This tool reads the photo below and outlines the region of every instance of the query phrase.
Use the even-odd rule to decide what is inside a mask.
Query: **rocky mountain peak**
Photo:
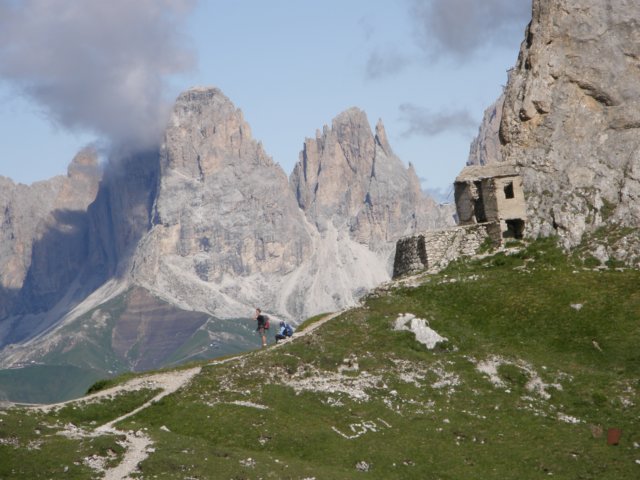
[[[71,178],[80,178],[85,177],[91,179],[100,178],[101,172],[98,152],[94,146],[87,146],[79,151],[74,157],[67,169],[67,176]]]
[[[375,138],[376,144],[381,147],[385,154],[389,155],[393,155],[391,148],[388,141],[386,131],[381,118],[379,119],[375,127]]]
[[[299,161],[289,179],[300,205],[309,219],[322,231],[329,222],[340,228],[347,227],[352,238],[375,249],[386,249],[390,242],[414,229],[427,228],[434,223],[447,224],[446,214],[440,216],[441,212],[434,202],[423,195],[416,178],[392,152],[383,124],[379,120],[374,136],[365,113],[357,108],[352,108],[337,116],[333,121],[331,129],[324,129],[322,135],[313,139],[306,138]]]
[[[309,252],[309,236],[283,171],[264,151],[261,145],[251,137],[251,132],[240,111],[217,88],[199,88],[189,90],[178,97],[160,154],[160,175],[158,191],[154,203],[153,226],[138,248],[134,278],[137,283],[175,304],[228,317],[246,314],[246,305],[264,305],[267,290],[261,287],[267,276],[291,273]]]
[[[212,87],[195,87],[181,94],[176,101],[165,136],[163,168],[174,169],[181,172],[189,178],[203,179],[231,165],[235,159],[241,158],[247,169],[252,165],[273,165],[272,160],[265,153],[260,143],[253,140],[250,127],[244,119],[242,113],[219,89]],[[174,147],[178,148],[187,143],[191,151],[174,151]]]

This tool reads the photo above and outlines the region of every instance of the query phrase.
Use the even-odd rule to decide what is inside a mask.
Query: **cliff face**
[[[218,89],[198,88],[183,93],[176,103],[161,151],[159,189],[154,204],[152,228],[140,243],[135,255],[133,281],[159,296],[186,309],[206,311],[221,317],[245,316],[256,305],[292,318],[340,308],[354,303],[359,295],[390,277],[390,255],[395,239],[418,228],[426,228],[445,222],[445,217],[432,200],[422,196],[414,169],[406,169],[392,153],[381,123],[375,137],[363,112],[353,108],[339,115],[323,136],[306,142],[289,184],[283,171],[251,136],[251,132],[240,111]]]
[[[489,165],[495,163],[503,162],[499,133],[502,116],[502,111],[504,107],[504,95],[501,95],[496,102],[485,110],[483,118],[477,137],[472,141],[467,165]]]
[[[506,92],[500,131],[503,160],[516,163],[521,168],[528,204],[528,234],[535,237],[557,233],[568,248],[577,245],[586,233],[605,225],[639,226],[640,222],[640,100],[640,3],[626,0],[601,1],[597,0],[534,0],[532,20],[521,48],[517,64],[510,74]],[[638,252],[637,245],[618,245],[608,253],[631,262]]]
[[[437,205],[433,200],[422,193],[417,176],[412,166],[405,168],[400,159],[393,154],[381,121],[377,125],[373,135],[365,113],[355,107],[344,112],[334,119],[331,128],[325,127],[322,133],[317,132],[315,139],[306,139],[298,163],[295,167],[290,180],[299,204],[309,219],[323,232],[329,222],[337,228],[347,230],[353,240],[366,244],[374,250],[384,250],[399,238],[413,232],[440,227],[453,223],[451,211]]]
[[[248,306],[265,302],[274,292],[267,277],[288,275],[310,255],[311,239],[306,225],[288,188],[286,175],[266,154],[261,145],[251,137],[251,132],[240,111],[217,89],[192,89],[178,97],[160,156],[161,173],[158,192],[154,204],[152,228],[140,244],[136,255],[133,276],[136,282],[186,308],[214,312],[221,316],[249,315]]]
[[[9,179],[0,176],[0,319],[13,310],[37,312],[48,309],[61,298],[69,284],[79,272],[87,256],[86,238],[88,227],[87,207],[95,199],[101,175],[96,152],[88,147],[79,153],[69,166],[67,176],[60,176],[28,186],[14,183]]]
[[[86,268],[83,274],[83,281],[92,284],[93,289],[114,276],[122,278],[127,277],[139,241],[150,228],[153,204],[155,200],[159,175],[159,155],[156,150],[132,155],[125,155],[111,160],[100,186],[96,199],[89,208],[90,229],[87,241],[89,254]]]

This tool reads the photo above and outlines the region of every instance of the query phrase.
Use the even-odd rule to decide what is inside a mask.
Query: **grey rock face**
[[[448,209],[439,207],[433,200],[422,193],[417,176],[412,166],[405,168],[400,159],[393,154],[380,120],[373,135],[365,113],[355,107],[344,112],[334,119],[330,129],[325,126],[322,133],[318,132],[315,139],[306,139],[298,163],[295,167],[290,180],[300,205],[309,219],[322,231],[330,221],[335,227],[348,229],[351,238],[376,250],[385,250],[400,237],[418,231],[453,224],[452,214]]]
[[[218,90],[201,88],[186,91],[177,100],[161,152],[161,173],[158,192],[155,200],[153,226],[138,248],[133,275],[136,282],[188,308],[214,312],[222,316],[248,316],[247,305],[263,304],[273,292],[268,277],[282,277],[294,271],[311,253],[311,238],[303,218],[288,188],[287,177],[263,150],[262,145],[252,138],[250,129],[239,110]]]
[[[78,153],[68,168],[67,176],[60,176],[28,186],[14,183],[9,179],[0,176],[0,319],[16,308],[20,310],[40,311],[48,308],[62,296],[69,283],[77,276],[87,256],[86,241],[88,222],[86,211],[89,205],[95,198],[101,174],[96,153],[93,149],[87,148]]]
[[[332,128],[314,140],[307,140],[289,183],[283,171],[251,136],[251,132],[241,113],[218,89],[197,87],[182,94],[176,103],[161,153],[161,172],[151,231],[144,236],[134,257],[133,280],[162,298],[186,309],[205,311],[220,317],[249,316],[252,306],[260,306],[289,318],[297,318],[354,304],[359,295],[390,277],[391,255],[396,239],[407,233],[445,223],[446,216],[432,200],[423,196],[413,168],[406,169],[392,152],[381,123],[373,136],[364,112],[352,108],[337,117]]]
[[[510,74],[500,130],[503,158],[520,166],[528,201],[529,235],[536,237],[558,233],[566,247],[577,246],[585,233],[607,224],[637,226],[640,222],[640,81],[640,2],[626,0],[534,0],[532,20],[521,48],[517,64]]]
[[[472,141],[467,165],[486,165],[503,161],[499,136],[500,125],[502,118],[502,112],[504,105],[504,95],[501,95],[495,103],[485,110],[482,123],[479,128],[478,136]]]

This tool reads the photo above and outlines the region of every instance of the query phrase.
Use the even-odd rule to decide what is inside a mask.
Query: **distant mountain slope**
[[[0,399],[25,402],[54,402],[80,395],[96,380],[129,371],[141,371],[183,363],[187,361],[237,353],[255,346],[253,321],[237,319],[220,320],[203,313],[181,310],[155,297],[140,287],[133,287],[81,315],[58,324],[45,333],[19,344],[11,345],[4,350],[0,366],[11,369],[0,373]],[[45,375],[53,375],[52,379],[42,380]]]

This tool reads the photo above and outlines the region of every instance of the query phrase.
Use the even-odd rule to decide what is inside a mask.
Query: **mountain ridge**
[[[52,296],[44,298],[36,274],[20,295],[38,309],[11,310],[0,321],[1,342],[13,345],[0,351],[0,362],[5,368],[51,358],[80,358],[62,354],[64,335],[79,349],[85,349],[80,328],[88,311],[110,320],[113,329],[127,314],[102,307],[141,288],[156,300],[148,305],[148,311],[138,311],[140,328],[153,317],[157,305],[171,304],[184,313],[175,315],[176,330],[181,319],[196,311],[211,317],[205,334],[220,339],[210,331],[223,318],[249,317],[258,304],[276,318],[285,318],[296,323],[297,319],[355,304],[362,295],[390,277],[393,247],[396,239],[420,225],[416,219],[452,224],[452,207],[440,207],[421,193],[415,172],[393,155],[381,122],[373,134],[365,113],[355,108],[342,112],[317,140],[331,146],[331,153],[322,153],[322,186],[335,177],[323,177],[344,167],[354,174],[341,179],[341,189],[349,192],[351,184],[359,186],[351,198],[333,199],[323,186],[313,201],[332,208],[303,208],[295,192],[306,187],[292,171],[290,178],[267,154],[260,143],[254,139],[241,111],[217,88],[198,87],[183,92],[177,99],[162,145],[157,150],[124,155],[112,160],[102,173],[91,203],[77,215],[83,223],[69,244],[79,267],[69,273],[51,258],[52,242],[43,251],[41,272],[60,269],[49,284]],[[126,354],[129,348],[116,348],[122,337],[114,330],[110,340],[120,367],[135,368]],[[195,339],[200,329],[194,322],[182,345],[172,345],[179,351],[189,344],[201,348]],[[231,343],[228,348],[247,348],[250,329]],[[70,169],[77,177],[88,167],[79,164]]]

